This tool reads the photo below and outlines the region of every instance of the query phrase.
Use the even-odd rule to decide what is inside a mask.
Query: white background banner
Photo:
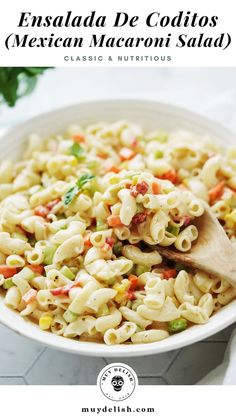
[[[171,0],[158,2],[154,0],[130,2],[123,0],[112,2],[107,0],[80,2],[73,0],[65,2],[51,2],[44,0],[38,2],[9,0],[1,6],[0,21],[0,66],[49,66],[192,66],[235,66],[235,39],[236,35],[235,14],[235,5],[233,1],[205,0],[200,0],[193,2],[186,0]],[[95,11],[93,19],[88,17]],[[51,19],[44,19],[51,15]]]
[[[225,417],[232,417],[235,407],[235,388],[228,386],[211,386],[207,387],[203,386],[185,386],[139,386],[130,398],[121,402],[114,402],[107,400],[96,386],[31,386],[26,388],[18,386],[10,389],[8,386],[1,388],[1,399],[2,401],[1,412],[2,417],[10,418],[23,417],[26,419],[32,418],[36,419],[49,418],[64,419],[70,417],[78,419],[82,417],[87,419],[116,417],[119,418],[152,419],[156,418],[161,419],[168,419],[172,418],[181,419],[191,417],[191,419],[196,419],[210,417],[214,417],[214,419],[221,419]]]

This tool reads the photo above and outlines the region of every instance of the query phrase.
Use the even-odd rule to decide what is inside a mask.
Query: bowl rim
[[[219,311],[221,315],[217,319],[213,316],[208,323],[201,325],[195,325],[190,328],[197,332],[190,334],[183,332],[178,335],[174,335],[174,341],[172,336],[162,341],[148,344],[130,345],[124,344],[120,345],[108,346],[102,343],[87,342],[75,340],[58,336],[49,332],[43,332],[38,327],[28,320],[23,319],[17,314],[17,321],[14,323],[14,316],[8,315],[13,311],[5,306],[2,312],[6,311],[6,316],[0,317],[0,322],[21,335],[51,348],[76,354],[98,357],[104,356],[109,358],[118,357],[125,357],[151,355],[166,352],[187,346],[209,337],[225,328],[236,321],[236,301],[233,301]],[[84,107],[89,107],[97,105],[115,106],[120,105],[125,102],[125,105],[134,108],[132,109],[148,106],[167,114],[179,117],[184,121],[196,122],[196,117],[200,121],[199,126],[205,128],[214,126],[214,131],[227,137],[236,138],[235,133],[220,123],[212,119],[198,113],[179,106],[153,100],[120,98],[118,99],[108,99],[84,101],[64,107],[59,107],[51,111],[39,114],[16,125],[0,137],[0,148],[1,143],[13,135],[17,135],[18,131],[27,130],[28,126],[49,120],[65,112],[69,112]],[[2,309],[2,302],[0,305],[0,313]],[[223,314],[227,310],[227,316]],[[22,137],[23,134],[18,134]]]

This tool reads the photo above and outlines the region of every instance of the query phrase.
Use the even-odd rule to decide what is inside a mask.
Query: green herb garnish
[[[75,142],[70,148],[69,151],[70,154],[74,156],[79,160],[83,160],[85,157],[84,149],[82,148],[80,144]]]
[[[65,206],[71,205],[70,204],[78,193],[79,192],[83,189],[84,185],[88,182],[95,178],[95,176],[90,174],[85,174],[81,176],[74,186],[67,191],[64,197],[63,201]]]

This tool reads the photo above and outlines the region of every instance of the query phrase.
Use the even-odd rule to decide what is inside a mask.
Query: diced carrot
[[[175,278],[177,274],[177,271],[174,269],[166,269],[161,273],[163,274],[163,278],[166,279]]]
[[[108,156],[108,154],[103,152],[99,152],[95,155],[97,155],[97,157],[99,157],[103,159],[106,159]]]
[[[10,278],[17,273],[17,269],[14,267],[10,267],[6,265],[0,265],[0,275],[3,275],[5,279],[6,278]]]
[[[91,234],[91,232],[89,232],[85,235],[84,240],[85,247],[86,246],[92,246],[92,244],[90,240]]]
[[[106,172],[108,172],[119,173],[120,171],[120,169],[118,167],[114,166],[109,166],[106,168]]]
[[[29,265],[31,264],[27,265],[27,267],[31,269],[34,273],[41,275],[43,275],[44,271],[44,266],[42,265]]]
[[[80,134],[76,134],[78,135],[73,135],[72,139],[73,139],[74,142],[81,143],[85,142],[85,138],[84,135]]]
[[[46,207],[49,211],[53,211],[51,210],[62,200],[59,198],[56,199],[50,202],[46,205]]]
[[[41,217],[46,218],[48,216],[49,212],[49,210],[45,207],[47,206],[40,205],[38,206],[34,209],[34,214]]]
[[[225,181],[220,181],[216,186],[209,190],[208,194],[210,205],[211,205],[218,199],[220,199],[224,191],[225,183]]]
[[[120,150],[120,156],[122,161],[124,161],[132,159],[134,157],[135,153],[134,151],[128,148],[125,147]]]
[[[168,180],[170,181],[174,184],[176,184],[178,180],[178,178],[177,173],[175,169],[173,169],[167,172],[162,175],[161,175],[157,177],[164,180]]]
[[[107,219],[108,225],[111,227],[116,227],[121,226],[124,224],[121,221],[120,217],[116,215],[110,215]]]
[[[55,296],[57,296],[68,295],[70,290],[73,288],[81,286],[82,285],[78,282],[75,283],[66,285],[67,286],[60,287],[53,289],[50,290],[51,294]]]
[[[138,283],[138,277],[135,275],[131,274],[128,277],[129,282],[130,280],[130,286],[129,290],[133,290],[137,287]]]
[[[160,187],[158,183],[157,182],[153,182],[152,185],[152,190],[153,194],[159,194],[160,192]]]
[[[32,289],[31,289],[23,295],[22,300],[27,304],[29,304],[35,301],[36,300],[37,292],[36,290]]]

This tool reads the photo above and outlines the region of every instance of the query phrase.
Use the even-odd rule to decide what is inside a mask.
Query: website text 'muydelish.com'
[[[81,413],[93,413],[97,414],[104,413],[151,413],[157,413],[155,408],[153,407],[139,407],[121,406],[115,406],[117,405],[109,406],[109,407],[106,405],[102,407],[82,407],[81,409]]]

